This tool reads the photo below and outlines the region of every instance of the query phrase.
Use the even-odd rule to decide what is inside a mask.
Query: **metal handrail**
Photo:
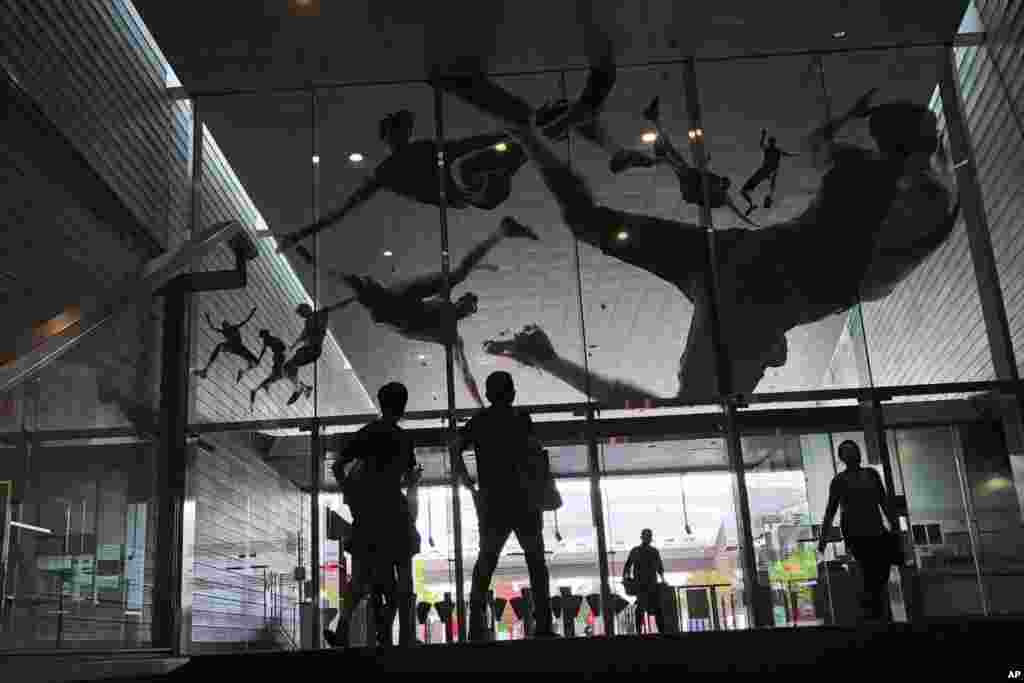
[[[69,351],[91,334],[104,326],[128,306],[142,298],[151,296],[175,276],[184,267],[207,255],[215,248],[244,229],[238,221],[228,220],[214,225],[188,241],[177,250],[163,254],[144,265],[138,280],[118,288],[118,294],[110,299],[91,306],[81,317],[79,321],[60,334],[51,337],[41,344],[0,369],[0,393],[7,392],[37,375],[51,363]]]

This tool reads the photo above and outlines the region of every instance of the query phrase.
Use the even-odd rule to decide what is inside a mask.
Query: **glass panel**
[[[83,440],[29,448],[29,474],[16,477],[5,576],[5,606],[0,649],[130,649],[151,646],[152,596],[155,561],[156,508],[153,487],[153,445],[127,438]]]
[[[542,514],[544,550],[550,580],[549,584],[554,630],[565,637],[600,635],[604,632],[600,615],[592,613],[587,596],[600,594],[599,571],[596,564],[597,545],[591,509],[589,480],[577,477],[558,477],[556,484],[564,504],[559,510]],[[531,588],[524,551],[516,535],[512,532],[503,547],[489,587],[495,597],[504,599],[508,604],[494,625],[496,640],[524,639],[527,635],[521,613],[523,591]],[[482,529],[472,495],[463,487],[461,497],[464,564],[467,582],[465,588],[468,601],[472,586],[472,575],[477,563]],[[583,472],[586,467],[586,445],[544,439],[539,435],[548,449],[553,471],[558,475],[566,471]],[[477,464],[475,453],[467,452],[465,459],[472,477],[476,478]],[[494,619],[493,604],[489,615]]]
[[[272,436],[261,431],[203,433],[193,448],[194,458],[190,484],[195,500],[195,555],[191,586],[192,602],[191,649],[199,653],[261,649],[292,649],[312,646],[310,579],[310,502],[307,492],[309,484],[309,436],[300,434]]]
[[[913,553],[918,569],[918,579],[923,617],[982,614],[982,604],[969,511],[960,479],[961,435],[954,426],[893,430],[891,440],[893,445],[894,467],[898,467],[903,489],[906,496],[913,541]]]
[[[486,376],[497,369],[516,373],[518,402],[523,405],[568,403],[583,401],[582,373],[574,374],[575,384],[565,375],[551,373],[557,365],[582,366],[577,272],[573,236],[563,223],[560,208],[520,143],[510,139],[502,132],[508,125],[449,95],[445,101],[445,130],[453,150],[453,169],[459,190],[451,199],[461,199],[466,206],[448,213],[453,278],[466,280],[453,290],[453,298],[472,293],[478,298],[476,313],[461,320],[459,329],[465,344],[469,376],[477,375],[481,394]],[[494,84],[537,108],[562,96],[558,76],[546,75],[523,78],[495,79]],[[473,387],[456,364],[456,395],[458,407],[479,406]],[[550,358],[538,365],[530,356],[532,348],[545,336],[559,361]],[[531,360],[539,371],[521,372]],[[564,142],[553,145],[559,155],[565,152]]]
[[[618,634],[662,631],[671,632],[746,628],[748,619],[742,598],[739,546],[733,498],[733,477],[729,475],[724,440],[714,436],[684,438],[668,435],[660,437],[646,434],[614,438],[600,449],[602,472],[607,473],[602,480],[610,572],[613,592],[625,600],[618,615]],[[659,550],[669,589],[641,591],[627,590],[623,580],[628,559],[641,552],[643,529],[651,529],[654,547]],[[661,620],[636,608],[656,601],[661,610]],[[632,569],[628,575],[641,579]]]
[[[202,224],[237,219],[256,242],[257,258],[249,263],[246,288],[198,294],[194,308],[196,336],[193,348],[195,421],[230,421],[311,416],[315,413],[345,414],[373,412],[372,405],[331,329],[322,338],[296,344],[305,326],[303,306],[312,307],[318,296],[314,266],[303,257],[318,255],[315,241],[302,245],[304,250],[277,254],[278,241],[268,235],[286,233],[312,222],[314,176],[320,164],[319,156],[313,154],[313,105],[308,93],[283,96],[247,96],[219,98],[204,105],[207,134],[204,146]],[[203,263],[203,270],[232,269],[235,259],[226,245]],[[224,323],[234,326],[246,322],[237,332],[223,330]],[[283,172],[290,182],[281,182]],[[324,373],[315,372],[323,364]]]
[[[980,301],[963,222],[949,220],[957,187],[938,87],[946,54],[944,49],[917,49],[829,56],[825,61],[825,75],[833,102],[833,115],[843,115],[870,87],[880,88],[872,103],[881,107],[865,122],[857,121],[844,128],[837,139],[867,149],[886,151],[895,144],[910,147],[918,138],[911,124],[900,122],[898,106],[901,101],[929,109],[938,119],[939,143],[922,141],[926,151],[915,157],[918,170],[913,170],[910,162],[904,167],[887,215],[868,243],[874,250],[861,285],[861,319],[848,322],[847,329],[864,335],[874,385],[883,386],[978,380],[992,377],[991,358],[984,329]],[[882,197],[888,186],[879,185],[879,190],[857,189],[858,198],[869,192]],[[877,137],[871,137],[869,125],[875,125]],[[939,152],[927,157],[928,146]],[[833,249],[851,249],[838,242]]]
[[[682,66],[621,71],[596,124],[599,145],[589,141],[595,131],[577,131],[573,138],[571,160],[575,171],[590,185],[596,204],[607,209],[590,215],[577,227],[584,242],[579,247],[588,364],[594,397],[618,406],[643,405],[647,399],[679,397],[690,401],[706,400],[716,393],[715,370],[703,278],[708,273],[706,232],[700,225],[698,175],[688,141],[689,121],[684,94]],[[573,74],[568,80],[569,97],[575,97],[584,87],[586,75]]]
[[[850,337],[846,327],[848,311],[855,301],[856,283],[837,283],[826,290],[826,281],[834,281],[836,258],[828,248],[814,247],[815,240],[836,240],[835,230],[814,224],[812,203],[822,184],[822,169],[816,168],[804,140],[823,121],[831,106],[831,96],[823,91],[816,61],[804,57],[698,64],[697,75],[712,171],[731,180],[730,194],[741,213],[724,208],[716,213],[715,236],[723,337],[732,361],[734,390],[743,393],[860,386],[869,384],[861,337]],[[837,354],[854,365],[830,371],[830,363]]]
[[[445,348],[429,338],[437,336],[443,309],[433,297],[440,294],[441,249],[432,90],[424,86],[402,86],[318,91],[319,217],[331,223],[319,235],[316,280],[322,307],[357,298],[331,314],[331,329],[344,353],[345,374],[321,361],[320,385],[334,396],[361,394],[359,400],[320,401],[319,415],[374,413],[376,391],[388,381],[401,381],[409,390],[408,412],[446,409]],[[387,125],[392,132],[393,148],[379,134]],[[360,195],[370,179],[376,178],[376,189]],[[303,243],[312,249],[312,239]]]
[[[1024,210],[1024,197],[1013,182],[1015,172],[1024,160],[1024,122],[1021,118],[1019,103],[1014,93],[1022,52],[1018,41],[988,41],[982,46],[955,48],[956,76],[962,101],[962,111],[976,165],[978,183],[988,226],[1015,353],[1019,359],[1024,352],[1021,314],[1023,280],[1019,277],[1021,252],[1019,231],[1015,229]],[[996,4],[971,2],[964,16],[960,31],[997,30],[1010,19],[1009,10]]]

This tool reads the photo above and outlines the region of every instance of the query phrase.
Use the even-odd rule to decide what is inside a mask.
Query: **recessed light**
[[[653,143],[657,140],[658,136],[656,132],[649,131],[642,134],[641,139],[644,143]]]
[[[385,257],[389,257],[393,256],[393,252],[390,250],[384,250],[383,254]]]
[[[623,230],[622,230],[617,233],[616,238],[620,241],[624,241],[628,239],[629,235],[627,231]]]
[[[847,32],[845,31],[837,31],[832,34],[832,38],[839,40],[845,39],[847,36]]]
[[[494,149],[499,152],[505,152],[509,149],[507,143],[503,142],[500,142],[494,145]]]
[[[313,155],[312,158],[312,163],[317,166],[320,162],[320,156],[318,155]]]
[[[350,154],[348,158],[349,158],[350,162],[355,163],[361,163],[364,159],[364,155],[360,153],[357,152]]]
[[[692,140],[696,140],[698,138],[703,137],[703,130],[699,128],[695,129],[692,129],[688,131],[689,138]]]

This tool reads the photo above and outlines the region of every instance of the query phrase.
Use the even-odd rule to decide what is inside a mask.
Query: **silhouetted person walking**
[[[840,526],[846,547],[861,566],[865,596],[863,604],[868,619],[889,620],[888,580],[893,553],[892,540],[888,535],[881,516],[884,511],[891,529],[898,530],[898,526],[881,478],[875,469],[862,467],[860,449],[854,441],[846,440],[839,445],[838,454],[846,469],[834,477],[830,485],[829,496],[817,549],[823,553],[836,511],[842,510]]]
[[[400,629],[399,645],[408,646],[415,642],[414,597],[411,557],[419,551],[419,537],[412,525],[409,502],[401,490],[403,485],[414,485],[418,476],[412,443],[398,424],[405,411],[409,393],[403,384],[391,381],[377,392],[382,417],[360,429],[335,462],[334,471],[344,479],[344,466],[355,460],[359,469],[358,480],[346,487],[346,501],[353,513],[353,530],[349,547],[354,561],[351,599],[338,622],[337,643],[347,645],[352,613],[366,593],[383,598],[370,604],[384,603],[378,621],[378,637],[386,644],[390,644],[390,626],[394,613],[398,613]]]
[[[460,432],[452,451],[453,473],[469,487],[474,485],[461,455],[467,447],[474,446],[480,487],[475,493],[480,531],[480,551],[473,571],[470,601],[470,639],[483,640],[486,628],[486,596],[501,552],[510,534],[514,531],[525,555],[533,597],[536,626],[534,637],[554,637],[549,591],[549,575],[545,560],[542,514],[540,507],[532,507],[528,471],[528,457],[540,447],[533,434],[532,421],[528,414],[514,408],[515,388],[511,374],[498,370],[487,377],[485,394],[492,405],[478,412]]]
[[[623,569],[623,582],[631,578],[635,586],[638,632],[642,632],[641,626],[645,624],[645,616],[649,614],[654,615],[659,633],[665,633],[665,621],[661,604],[658,578],[665,582],[663,562],[659,551],[652,544],[653,534],[651,529],[643,529],[641,535],[641,544],[632,548]]]

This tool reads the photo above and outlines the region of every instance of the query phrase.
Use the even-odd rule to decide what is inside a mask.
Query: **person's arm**
[[[792,158],[800,156],[799,154],[795,153],[790,153],[780,149],[779,151],[781,155],[781,156],[786,157]]]
[[[257,360],[257,365],[261,364],[263,358],[268,347],[266,342],[264,339],[262,347]]]
[[[663,562],[660,551],[655,550],[657,558],[657,564],[656,569],[661,579],[662,583],[667,583],[665,576],[665,572]]]
[[[528,347],[511,345],[505,342],[486,342],[484,348],[485,352],[510,357],[525,365],[537,368],[559,379],[585,395],[589,388],[592,398],[609,405],[624,405],[628,401],[656,400],[660,397],[642,388],[624,381],[617,381],[593,372],[588,374],[582,366],[558,355],[546,334],[537,327],[533,334],[539,333]]]
[[[237,328],[241,328],[245,326],[253,317],[257,309],[258,308],[254,306],[251,310],[248,316],[241,322],[237,326]]]
[[[464,450],[471,444],[470,429],[472,422],[458,432],[450,448],[451,463],[453,476],[468,487],[472,487],[475,483],[470,476],[463,457]]]
[[[823,521],[821,528],[818,550],[823,553],[827,545],[827,539],[832,526],[832,523],[839,506],[839,478],[837,477],[832,480],[829,490],[829,496]]]
[[[635,549],[631,549],[629,553],[626,561],[623,567],[622,577],[624,581],[629,576],[634,563],[635,557]]]
[[[837,149],[850,146],[837,145],[834,141],[836,134],[853,119],[866,117],[870,114],[871,108],[870,102],[877,90],[875,87],[860,97],[847,113],[824,124],[811,133],[806,142],[810,154],[815,166],[820,168],[829,165],[834,157]]]
[[[342,300],[325,308],[321,312],[326,315],[327,315],[343,308],[358,300],[358,297],[353,296]]]
[[[765,150],[765,143],[767,132],[766,128],[762,128],[759,144],[760,149]]]
[[[887,494],[882,478],[876,470],[872,468],[871,470],[876,481],[879,493],[879,505],[889,524],[892,531],[899,531],[898,520],[892,502],[892,497]]]
[[[338,223],[346,217],[350,212],[370,199],[384,186],[374,175],[366,179],[348,198],[342,207],[326,214],[323,218],[308,226],[279,237],[278,253],[282,253],[296,247],[298,243]]]

